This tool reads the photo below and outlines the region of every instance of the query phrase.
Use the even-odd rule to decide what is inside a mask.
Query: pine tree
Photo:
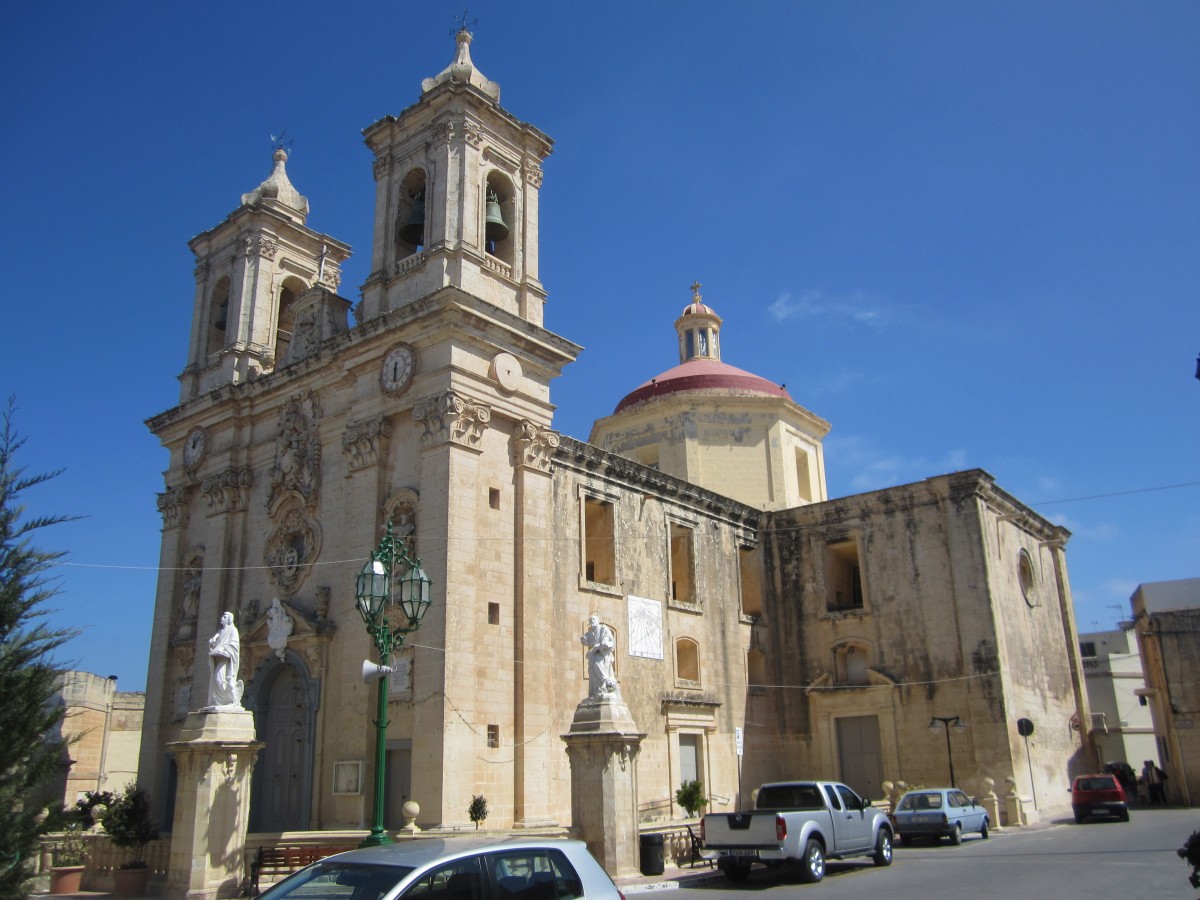
[[[23,492],[57,476],[59,472],[29,475],[13,461],[24,442],[13,429],[14,402],[11,398],[0,416],[0,736],[0,886],[0,899],[26,897],[39,835],[54,826],[55,818],[41,820],[35,798],[37,789],[59,772],[66,750],[58,729],[64,711],[55,698],[62,670],[51,655],[76,633],[71,630],[50,628],[45,622],[43,604],[57,593],[57,588],[45,573],[64,554],[39,550],[29,542],[32,531],[75,518],[67,516],[46,516],[23,519],[25,508],[18,501]]]

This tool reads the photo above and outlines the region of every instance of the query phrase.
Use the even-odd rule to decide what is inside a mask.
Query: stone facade
[[[1200,601],[1200,578],[1140,584],[1131,598],[1134,627],[1147,683],[1141,694],[1146,697],[1152,715],[1159,762],[1168,775],[1166,794],[1168,802],[1191,806],[1200,795],[1200,773],[1195,762],[1200,758],[1200,732],[1195,715],[1200,705]],[[1140,772],[1142,764],[1130,762]]]
[[[840,500],[827,500],[821,441],[829,426],[769,382],[719,362],[715,314],[695,297],[679,328],[682,367],[702,365],[705,378],[654,385],[598,425],[593,444],[556,434],[549,385],[582,349],[543,327],[537,248],[538,196],[549,138],[499,107],[499,88],[473,67],[464,31],[452,66],[426,83],[418,103],[365,129],[377,184],[371,272],[353,312],[329,274],[350,249],[307,228],[308,203],[291,186],[280,151],[271,176],[221,225],[191,242],[199,264],[196,311],[181,403],[147,422],[171,454],[159,503],[164,527],[140,776],[166,815],[179,778],[168,748],[180,740],[188,713],[203,705],[208,669],[206,638],[229,609],[242,633],[242,678],[261,748],[252,783],[251,830],[362,828],[371,816],[374,702],[360,665],[376,654],[355,608],[355,577],[389,521],[408,540],[433,582],[434,605],[398,656],[389,682],[387,824],[398,829],[404,800],[419,802],[421,827],[467,827],[472,795],[488,798],[490,828],[572,824],[572,768],[562,740],[589,685],[580,634],[593,613],[617,635],[616,673],[637,734],[637,817],[646,820],[680,817],[673,795],[683,779],[703,779],[714,811],[735,809],[759,780],[776,777],[844,777],[878,797],[882,780],[945,781],[937,745],[926,730],[931,715],[960,714],[970,729],[955,739],[964,777],[1009,778],[1061,808],[1069,768],[1087,751],[1086,737],[1065,727],[1073,713],[1088,721],[1062,549],[1067,536],[974,471]],[[1014,717],[1037,714],[1032,784]],[[701,343],[685,336],[698,322],[712,326]],[[746,453],[709,452],[722,441]]]

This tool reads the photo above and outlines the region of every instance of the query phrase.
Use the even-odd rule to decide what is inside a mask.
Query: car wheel
[[[739,864],[735,865],[727,865],[724,870],[726,876],[730,881],[739,883],[746,881],[750,873],[751,866],[744,864]]]
[[[824,878],[826,864],[824,850],[820,842],[810,837],[806,844],[800,868],[800,879],[806,883],[818,883]]]
[[[880,829],[877,838],[873,858],[875,865],[881,867],[888,866],[892,863],[893,851],[892,840],[889,832],[885,829]]]
[[[948,835],[950,844],[956,846],[961,844],[962,840],[962,830],[960,822],[955,824],[953,831]]]

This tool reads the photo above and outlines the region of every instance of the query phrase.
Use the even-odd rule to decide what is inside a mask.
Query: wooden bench
[[[253,897],[260,893],[259,881],[262,875],[286,875],[297,871],[321,859],[352,848],[314,845],[289,845],[291,846],[260,847],[251,866],[248,894]]]

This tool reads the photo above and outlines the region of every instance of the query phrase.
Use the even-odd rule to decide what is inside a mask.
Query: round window
[[[1023,597],[1030,607],[1036,606],[1034,594],[1035,578],[1033,564],[1030,556],[1026,550],[1021,549],[1018,560],[1018,578]]]

